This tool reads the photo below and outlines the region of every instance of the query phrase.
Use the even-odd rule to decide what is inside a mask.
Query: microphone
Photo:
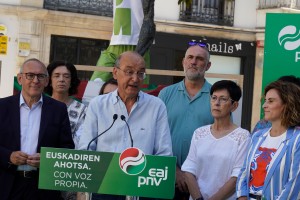
[[[131,142],[131,147],[133,147],[133,141],[131,132],[128,124],[124,115],[121,115],[121,120],[122,120],[126,123],[128,130]]]
[[[92,142],[96,140],[96,139],[102,135],[110,129],[111,129],[111,128],[115,122],[118,117],[118,116],[119,115],[115,114],[113,116],[113,121],[109,128],[108,128],[104,131],[98,135],[90,141],[87,147],[87,150],[89,150],[89,148]]]

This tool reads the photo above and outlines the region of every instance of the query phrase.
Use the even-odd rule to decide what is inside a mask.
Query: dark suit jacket
[[[13,151],[19,151],[21,147],[20,142],[20,108],[19,104],[20,100],[20,94],[0,99],[0,198],[4,200],[8,199],[9,194],[12,188],[13,182],[15,177],[17,166],[10,164],[10,156]],[[41,118],[39,135],[37,148],[37,152],[40,152],[41,147],[70,148],[74,148],[69,119],[68,117],[67,108],[65,104],[43,95],[43,101]]]

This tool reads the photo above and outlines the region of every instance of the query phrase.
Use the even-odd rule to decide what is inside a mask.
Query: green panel
[[[300,77],[300,14],[295,14],[269,13],[267,15],[266,22],[265,45],[264,59],[263,76],[263,88],[271,82],[276,80],[280,77],[286,75],[294,75]]]
[[[42,148],[41,152],[39,188],[44,189],[87,192],[136,196],[156,198],[162,198],[171,199],[174,194],[176,163],[176,157],[142,155],[146,159],[141,162],[133,161],[132,167],[142,165],[146,167],[140,168],[140,174],[129,175],[122,171],[119,162],[120,153],[101,152],[51,148]],[[129,172],[127,167],[127,173]]]
[[[268,84],[282,76],[288,75],[292,75],[300,77],[300,18],[300,14],[273,13],[268,13],[266,16],[266,24],[264,56],[263,76],[262,83],[262,93],[264,93],[264,89]],[[293,48],[290,47],[293,46]],[[262,118],[262,112],[261,115]]]
[[[104,176],[114,154],[108,153],[102,153],[100,156],[98,152],[88,151],[83,151],[66,149],[50,148],[42,148],[41,152],[40,171],[39,184],[39,188],[44,189],[64,190],[69,191],[83,191],[81,192],[97,191],[97,190],[102,182]],[[75,156],[79,157],[82,156],[93,158],[93,157],[100,158],[100,161],[85,161],[76,159]],[[51,158],[60,155],[66,155],[74,157],[72,160],[70,157],[64,158]]]

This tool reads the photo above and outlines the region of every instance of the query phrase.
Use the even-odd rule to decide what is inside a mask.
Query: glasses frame
[[[230,98],[230,97],[225,100],[225,97],[218,97],[211,95],[210,97],[210,101],[213,102],[213,103],[218,101],[219,103],[223,105],[224,104],[226,104],[230,99],[231,103],[236,102],[234,100]],[[216,97],[215,99],[213,98]]]
[[[115,67],[118,69],[122,71],[123,73],[124,71],[124,74],[128,77],[133,77],[134,74],[136,74],[139,80],[143,80],[146,79],[146,72],[141,72],[127,71],[124,70],[119,67]]]
[[[43,81],[49,76],[45,74],[37,74],[29,72],[27,73],[21,73],[19,74],[24,74],[26,79],[28,80],[32,80],[30,81],[34,80],[34,79],[36,76],[39,81]]]

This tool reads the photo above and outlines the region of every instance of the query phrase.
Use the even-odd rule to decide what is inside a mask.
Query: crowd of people
[[[242,92],[240,87],[234,81],[226,80],[217,81],[212,86],[205,78],[205,72],[211,67],[210,54],[205,44],[201,42],[191,41],[182,61],[185,76],[182,81],[164,88],[157,97],[147,94],[140,89],[146,77],[146,64],[144,58],[136,51],[126,51],[117,58],[113,69],[112,78],[104,84],[98,96],[89,103],[88,107],[71,97],[77,90],[79,82],[75,65],[64,61],[55,61],[46,66],[38,59],[28,59],[22,64],[17,79],[22,88],[21,93],[0,100],[0,195],[2,200],[76,199],[77,193],[38,189],[40,154],[41,147],[50,147],[122,153],[127,147],[136,147],[142,150],[146,155],[173,156],[177,157],[175,190],[174,199],[183,200],[260,199],[299,200],[300,182],[300,83],[299,78],[292,76],[285,76],[267,85],[264,91],[264,101],[263,105],[264,121],[260,122],[252,133],[233,123],[232,114],[238,107]],[[125,196],[101,194],[92,194],[91,199],[96,200],[125,199]],[[91,143],[94,138],[114,122],[114,125],[108,132]],[[128,125],[131,130],[128,134]]]

